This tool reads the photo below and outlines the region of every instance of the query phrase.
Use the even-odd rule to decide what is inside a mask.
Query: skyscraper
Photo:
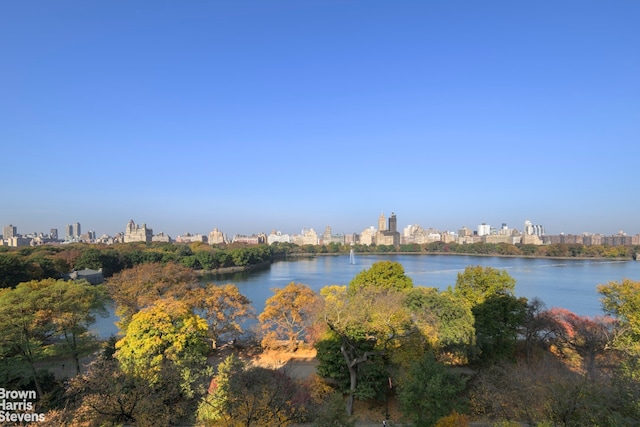
[[[383,213],[381,213],[378,220],[378,231],[384,231],[386,230],[386,226],[385,221],[386,223],[385,217]]]
[[[16,227],[12,225],[8,225],[3,227],[3,239],[6,240],[17,236],[17,227]]]
[[[389,223],[389,228],[388,228],[390,232],[396,232],[397,230],[397,219],[395,213],[392,212],[391,216],[390,216],[388,221]]]
[[[77,238],[81,236],[81,228],[80,223],[77,222],[73,224],[73,236]]]

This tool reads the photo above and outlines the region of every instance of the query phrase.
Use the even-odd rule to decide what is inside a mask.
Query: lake
[[[282,288],[292,281],[304,284],[316,291],[327,285],[346,285],[362,270],[370,268],[374,262],[387,260],[401,263],[407,275],[412,278],[415,286],[435,287],[442,290],[454,285],[458,274],[468,266],[480,265],[504,270],[516,280],[515,296],[531,299],[537,297],[549,307],[562,307],[581,315],[593,316],[603,314],[596,285],[626,279],[640,281],[640,261],[630,261],[575,259],[568,260],[500,257],[480,257],[460,255],[355,254],[355,264],[350,264],[348,255],[292,258],[274,263],[264,269],[244,272],[203,276],[202,282],[221,284],[234,283],[245,296],[252,300],[258,314],[263,310],[266,299],[273,295],[272,288]],[[103,338],[118,332],[113,323],[117,318],[111,311],[111,317],[98,319],[95,328]]]

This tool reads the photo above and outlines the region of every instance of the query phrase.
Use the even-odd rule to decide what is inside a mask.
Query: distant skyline
[[[269,232],[274,228],[291,234],[312,227],[320,232],[329,224],[335,233],[359,232],[395,211],[399,229],[411,224],[451,231],[484,223],[521,229],[525,219],[544,226],[547,234],[640,233],[640,200],[638,196],[640,145],[640,2],[630,0],[608,3],[591,1],[477,2],[292,0],[227,2],[83,1],[8,1],[0,3],[0,139],[2,146],[0,224],[17,226],[21,234],[58,228],[76,222],[100,235],[122,232],[130,219],[172,236],[187,233],[207,233],[216,227],[229,235]]]

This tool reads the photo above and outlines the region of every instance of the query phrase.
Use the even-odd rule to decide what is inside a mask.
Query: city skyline
[[[379,212],[398,214],[399,228],[412,224],[454,231],[464,226],[474,229],[481,222],[521,229],[525,219],[544,226],[548,234],[639,233],[636,162],[640,155],[640,54],[639,3],[630,1],[607,4],[589,1],[515,3],[507,1],[442,3],[409,1],[398,5],[376,0],[365,2],[311,1],[164,3],[147,0],[87,4],[78,0],[56,3],[38,0],[31,2],[3,2],[0,7],[0,69],[5,83],[0,101],[0,137],[5,155],[0,175],[3,185],[0,223],[17,225],[19,233],[43,232],[77,222],[100,235],[122,231],[130,219],[170,235],[207,232],[216,227],[229,235],[281,231],[290,233],[313,227],[320,233],[329,224],[336,233],[358,232],[376,223]]]
[[[142,222],[136,222],[133,218],[121,229],[112,231],[98,232],[90,227],[85,227],[80,223],[66,224],[64,228],[65,232],[61,233],[59,227],[52,227],[41,230],[24,231],[14,223],[3,225],[3,231],[12,227],[12,234],[24,236],[40,233],[46,235],[53,230],[57,231],[58,235],[61,240],[80,237],[89,233],[95,238],[105,235],[113,237],[119,234],[124,234],[129,225],[145,226],[153,231],[154,236],[165,235],[173,239],[180,236],[197,235],[207,236],[212,231],[219,231],[230,239],[236,236],[248,236],[262,234],[268,235],[273,232],[294,235],[302,234],[307,230],[313,230],[320,236],[328,226],[331,230],[332,235],[344,235],[359,234],[368,229],[381,230],[389,230],[389,226],[385,224],[385,229],[380,229],[381,220],[389,221],[390,216],[393,216],[393,221],[397,221],[397,215],[392,211],[388,217],[383,212],[376,218],[376,222],[355,230],[345,231],[336,229],[333,225],[327,224],[320,226],[307,226],[297,230],[289,230],[285,228],[273,227],[267,230],[242,231],[230,233],[217,226],[212,226],[207,230],[190,230],[174,233],[156,229],[153,224]],[[535,223],[525,219],[520,225],[512,224],[504,222],[496,223],[481,222],[471,226],[465,224],[457,227],[439,228],[420,223],[405,224],[400,226],[396,226],[397,231],[402,235],[405,229],[414,226],[419,226],[425,230],[432,229],[439,232],[457,234],[461,229],[466,228],[479,235],[488,234],[490,229],[496,232],[505,226],[509,230],[515,230],[526,235],[526,224],[533,226],[538,231],[543,229],[543,235],[595,235],[612,236],[621,233],[628,236],[640,235],[640,231],[633,231],[620,229],[612,233],[605,233],[597,231],[585,231],[577,233],[550,233],[544,224]],[[82,227],[85,232],[81,234],[69,230]]]

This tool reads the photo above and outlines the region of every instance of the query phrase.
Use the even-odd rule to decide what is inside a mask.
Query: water
[[[386,260],[401,263],[407,275],[412,278],[415,286],[435,287],[442,290],[454,285],[458,274],[468,266],[477,265],[505,270],[516,280],[515,292],[518,297],[539,298],[548,308],[561,307],[582,315],[594,316],[603,314],[596,285],[626,279],[640,281],[640,261],[572,260],[434,255],[415,255],[393,254],[367,255],[355,254],[355,264],[351,264],[349,255],[325,256],[278,261],[261,270],[228,274],[209,275],[202,278],[203,283],[227,284],[234,283],[244,295],[251,299],[258,314],[264,309],[265,301],[274,294],[272,289],[285,287],[290,282],[302,283],[317,291],[328,285],[347,285],[359,271],[370,268],[374,262]],[[118,319],[112,314],[109,318],[98,319],[96,327],[102,337],[118,333],[112,322]]]

